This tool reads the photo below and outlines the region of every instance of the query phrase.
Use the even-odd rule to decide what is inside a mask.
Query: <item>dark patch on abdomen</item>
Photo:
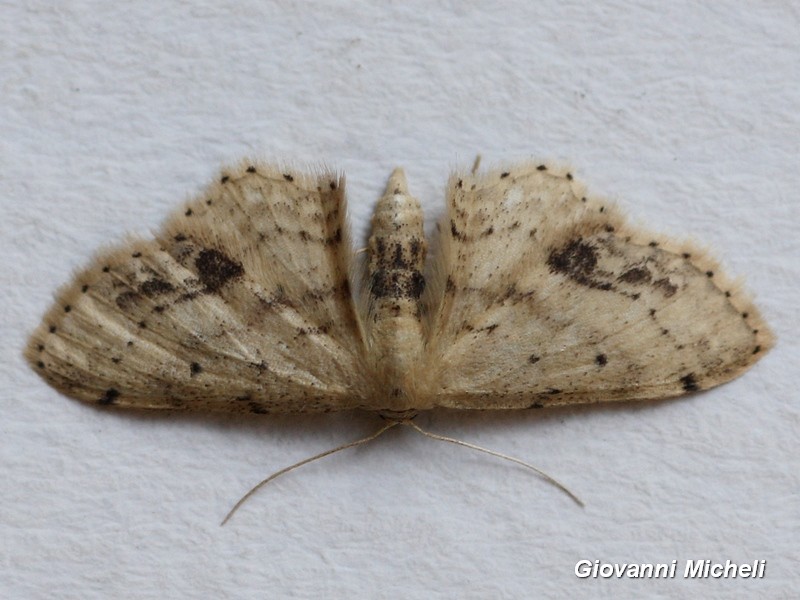
[[[410,244],[410,251],[412,259],[415,261],[419,260],[421,249],[422,251],[422,245],[420,240],[416,237],[411,239]]]
[[[373,297],[378,298],[399,298],[418,299],[424,290],[425,286],[425,280],[423,275],[417,270],[391,270],[379,269],[373,273],[370,283],[370,292]]]
[[[397,242],[394,247],[394,252],[392,260],[392,267],[396,269],[409,269],[409,263],[405,259],[403,251],[403,245]]]
[[[381,269],[394,270],[412,270],[421,264],[423,250],[421,241],[417,238],[411,238],[409,242],[403,241],[390,241],[388,247],[386,241],[379,237],[376,242],[374,261],[374,267],[376,271]]]
[[[244,272],[243,268],[241,264],[231,259],[218,250],[212,249],[204,249],[199,254],[195,260],[195,266],[197,269],[200,281],[208,292],[216,292],[230,280],[241,276]]]

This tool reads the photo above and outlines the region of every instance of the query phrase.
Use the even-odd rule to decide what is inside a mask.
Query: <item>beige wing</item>
[[[715,386],[738,376],[772,346],[772,334],[746,295],[720,272],[718,264],[694,247],[658,237],[627,225],[618,210],[605,200],[590,198],[567,170],[532,164],[478,176],[453,176],[448,186],[448,213],[441,224],[427,298],[429,325],[427,352],[416,376],[424,405],[474,409],[519,408],[601,401],[665,398]]]
[[[254,412],[298,412],[347,409],[360,405],[364,388],[363,341],[350,290],[351,256],[342,179],[332,174],[304,175],[249,163],[224,173],[219,181],[172,216],[154,240],[133,240],[101,255],[60,292],[56,302],[33,335],[25,352],[29,362],[50,384],[66,394],[87,402],[146,408],[175,408]]]

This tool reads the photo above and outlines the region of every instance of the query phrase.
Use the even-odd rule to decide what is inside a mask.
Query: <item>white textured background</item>
[[[0,351],[0,596],[6,598],[327,597],[421,598],[642,597],[790,597],[797,593],[800,539],[798,377],[798,282],[800,278],[800,9],[791,1],[717,3],[656,2],[341,2],[179,1],[83,2],[0,2]],[[225,529],[217,523],[247,487],[285,465],[373,430],[377,420],[368,417],[248,418],[128,414],[94,409],[60,397],[25,366],[20,351],[59,286],[99,248],[130,230],[146,234],[182,200],[215,177],[220,164],[248,155],[312,164],[323,161],[346,170],[357,237],[363,235],[367,218],[392,166],[402,164],[430,219],[440,208],[447,171],[470,163],[478,152],[486,163],[537,156],[569,160],[594,191],[617,198],[632,216],[662,231],[692,236],[714,248],[730,273],[743,275],[780,340],[777,347],[749,373],[729,385],[687,399],[651,404],[541,411],[522,415],[432,415],[419,418],[432,429],[527,458],[569,484],[587,502],[586,510],[516,466],[397,430],[370,446],[338,455],[285,477],[254,497]],[[572,569],[580,558],[610,562],[768,560],[764,580],[577,580]]]

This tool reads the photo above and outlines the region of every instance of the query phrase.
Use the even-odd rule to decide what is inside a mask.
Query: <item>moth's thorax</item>
[[[402,411],[416,406],[408,375],[419,359],[423,346],[423,332],[421,322],[420,299],[425,286],[423,271],[426,249],[423,227],[423,215],[419,201],[409,195],[405,178],[401,169],[396,169],[391,175],[385,193],[378,203],[372,221],[372,232],[369,240],[368,285],[369,305],[366,325],[370,350],[369,356],[377,373],[381,374],[381,381],[376,391],[388,410]]]

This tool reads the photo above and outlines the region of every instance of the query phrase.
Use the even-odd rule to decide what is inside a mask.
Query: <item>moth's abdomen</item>
[[[379,392],[387,409],[401,410],[415,407],[406,378],[412,365],[416,363],[421,352],[423,343],[421,320],[420,301],[425,285],[423,271],[426,249],[423,227],[423,215],[419,202],[408,194],[405,176],[401,169],[396,169],[390,177],[385,193],[378,203],[372,221],[372,231],[369,241],[367,330],[369,334],[370,356],[376,372],[383,375]]]
[[[398,169],[391,176],[386,194],[378,202],[372,222],[372,234],[369,241],[370,261],[369,291],[373,299],[407,300],[415,302],[420,298],[425,284],[422,272],[425,255],[425,245],[423,227],[423,217],[419,201],[408,195],[405,179],[402,171]]]

